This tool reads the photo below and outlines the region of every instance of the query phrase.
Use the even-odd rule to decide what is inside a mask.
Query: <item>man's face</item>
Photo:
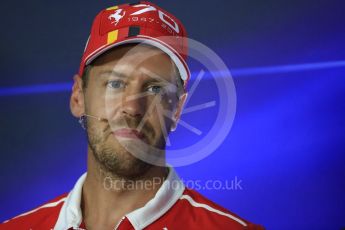
[[[129,45],[117,48],[102,55],[94,61],[90,70],[87,86],[84,90],[85,113],[91,115],[107,119],[107,121],[100,121],[91,118],[87,118],[87,130],[89,147],[97,161],[108,171],[125,178],[134,178],[139,176],[149,169],[152,165],[135,157],[138,149],[142,150],[149,154],[152,149],[159,149],[158,153],[163,157],[167,137],[174,122],[172,118],[178,105],[177,87],[176,83],[178,74],[172,61],[166,54],[156,48],[143,45]]]

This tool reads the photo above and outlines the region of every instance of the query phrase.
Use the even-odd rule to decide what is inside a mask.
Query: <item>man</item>
[[[189,79],[189,71],[186,63],[187,51],[186,32],[181,22],[168,12],[149,2],[141,2],[136,4],[126,4],[105,9],[98,14],[93,23],[90,36],[85,48],[80,67],[79,74],[75,75],[70,104],[72,114],[77,117],[87,134],[88,146],[87,173],[81,176],[71,192],[63,195],[33,210],[18,216],[2,224],[0,229],[154,229],[261,229],[208,200],[197,192],[186,188],[176,174],[173,168],[165,165],[165,147],[169,132],[175,129],[183,108],[187,96],[186,85]]]

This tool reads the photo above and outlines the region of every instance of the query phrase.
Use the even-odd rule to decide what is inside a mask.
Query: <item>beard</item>
[[[138,119],[125,117],[112,124],[107,123],[106,127],[103,129],[99,129],[100,125],[99,121],[92,121],[88,119],[86,125],[88,144],[92,152],[94,158],[99,164],[101,169],[115,177],[127,180],[135,180],[142,179],[145,175],[154,165],[142,160],[135,156],[136,154],[129,150],[139,142],[136,140],[118,140],[112,133],[111,127],[116,127],[137,128],[140,122]],[[146,146],[150,145],[163,150],[165,147],[165,139],[159,138],[158,142],[153,141],[156,133],[150,124],[145,123],[141,131],[142,131],[146,138]]]

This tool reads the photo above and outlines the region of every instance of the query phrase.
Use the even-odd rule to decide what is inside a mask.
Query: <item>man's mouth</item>
[[[118,129],[112,132],[115,137],[125,138],[132,139],[136,139],[145,140],[145,135],[141,132],[138,131],[134,129],[124,128],[120,128],[122,129]]]

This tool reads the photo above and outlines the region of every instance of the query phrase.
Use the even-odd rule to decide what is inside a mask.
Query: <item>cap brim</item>
[[[88,65],[94,60],[102,54],[111,49],[118,46],[126,44],[134,43],[138,43],[150,45],[155,47],[161,50],[169,56],[176,65],[179,71],[181,77],[184,82],[188,81],[190,77],[190,72],[188,66],[182,56],[180,55],[176,52],[174,52],[174,50],[171,46],[164,42],[155,38],[147,36],[139,35],[137,37],[133,38],[126,38],[125,40],[117,42],[116,43],[101,47],[100,48],[96,50],[87,57],[86,58],[85,66]]]

